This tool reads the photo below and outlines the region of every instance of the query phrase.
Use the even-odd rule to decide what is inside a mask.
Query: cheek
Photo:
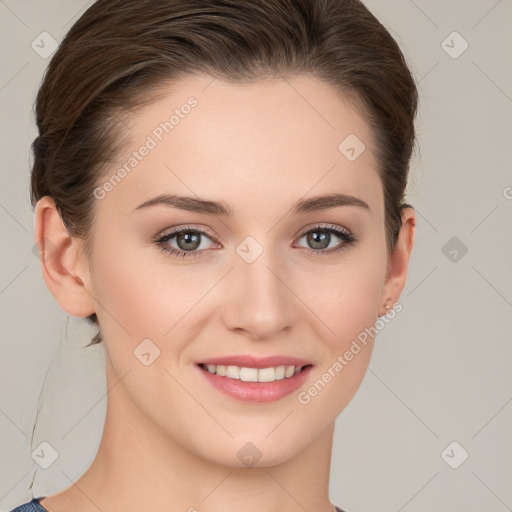
[[[359,250],[346,254],[339,265],[334,265],[315,274],[315,286],[304,289],[303,294],[311,304],[316,304],[312,308],[320,318],[318,336],[323,342],[322,366],[318,370],[313,388],[305,390],[304,400],[298,400],[303,405],[307,405],[308,413],[321,414],[323,410],[330,410],[335,416],[350,402],[360,385],[366,372],[371,356],[373,345],[374,328],[379,308],[386,267],[386,256],[384,244],[373,243]]]
[[[302,389],[297,399],[304,418],[317,418],[316,422],[324,428],[346,407],[355,395],[361,384],[368,368],[374,344],[375,306],[380,296],[380,272],[363,272],[363,267],[357,266],[358,271],[340,272],[338,277],[330,281],[329,289],[332,293],[332,301],[328,300],[327,293],[318,298],[323,303],[322,323],[327,325],[330,329],[322,328],[322,336],[321,363],[318,367],[314,379],[309,386]]]
[[[123,243],[112,238],[104,238],[104,243],[98,243],[94,258],[93,293],[97,303],[97,313],[104,337],[112,343],[122,340],[124,346],[129,343],[134,348],[146,338],[152,339],[162,348],[157,340],[163,340],[165,334],[169,332],[168,337],[181,326],[180,320],[200,297],[201,291],[200,287],[195,291],[190,279],[191,273],[184,271],[177,265],[173,267],[165,264],[165,259],[156,253],[157,248],[147,247],[141,250],[140,245]],[[116,251],[115,246],[123,247],[123,251]]]
[[[172,371],[186,363],[186,347],[197,339],[218,308],[223,293],[206,294],[217,282],[225,269],[216,269],[206,264],[184,264],[171,260],[157,248],[147,247],[141,249],[140,242],[130,247],[125,242],[125,248],[119,257],[112,257],[117,242],[111,238],[104,243],[95,255],[94,262],[95,268],[93,285],[97,306],[97,314],[104,339],[117,374],[122,375],[129,369],[140,369],[140,361],[135,356],[148,350],[157,355],[150,367],[164,367]]]
[[[377,244],[371,247],[347,252],[336,265],[326,265],[322,268],[317,264],[303,274],[309,278],[302,283],[300,292],[305,301],[324,323],[325,327],[322,338],[330,341],[331,348],[341,349],[367,327],[374,325],[379,308],[386,265],[386,258],[385,251],[380,250]]]

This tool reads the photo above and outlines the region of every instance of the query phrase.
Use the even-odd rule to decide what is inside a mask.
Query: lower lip
[[[219,375],[210,373],[207,369],[197,366],[199,370],[212,385],[225,394],[242,401],[249,402],[268,402],[277,400],[286,396],[298,389],[304,382],[307,378],[312,367],[311,364],[294,376],[271,382],[248,382]]]

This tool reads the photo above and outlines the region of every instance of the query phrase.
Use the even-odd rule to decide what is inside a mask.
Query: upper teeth
[[[300,366],[284,366],[261,368],[260,369],[247,367],[216,365],[206,365],[208,371],[214,374],[244,381],[259,382],[271,382],[273,381],[291,377],[301,371],[302,367]]]

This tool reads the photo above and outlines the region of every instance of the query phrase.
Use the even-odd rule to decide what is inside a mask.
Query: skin
[[[36,206],[36,240],[51,240],[55,253],[40,264],[47,286],[64,311],[80,318],[96,312],[104,341],[108,393],[106,422],[98,452],[90,468],[70,487],[40,502],[50,512],[170,510],[273,512],[332,511],[328,489],[334,421],[358,390],[370,361],[373,339],[306,405],[297,400],[298,391],[309,389],[350,346],[359,333],[374,325],[385,304],[396,304],[404,287],[414,237],[415,215],[411,208],[403,209],[403,224],[396,247],[389,257],[386,251],[383,188],[376,170],[372,131],[351,103],[318,79],[306,76],[244,84],[230,84],[201,75],[182,79],[149,106],[125,118],[132,134],[123,153],[105,176],[110,177],[170,113],[194,95],[198,104],[129,174],[97,203],[93,232],[94,247],[90,260],[82,253],[83,241],[69,236],[50,197],[43,197]],[[195,364],[207,358],[233,354],[301,356],[315,365],[302,389],[276,401],[259,404],[243,402],[220,393],[198,374]],[[164,192],[226,202],[234,211],[232,219],[192,212],[161,205],[133,212],[138,205]],[[164,253],[151,238],[180,225],[207,231],[197,252],[208,256],[182,258]],[[318,224],[349,230],[359,240],[335,254],[307,255],[316,250],[303,235]],[[371,209],[347,206],[295,215],[288,212],[297,200],[334,192],[348,194],[364,200]],[[349,161],[337,147],[350,134],[356,134],[367,148],[355,161]],[[160,356],[147,367],[132,353],[148,337],[160,349]],[[249,265],[235,249],[249,235],[263,247],[263,253]],[[250,441],[262,454],[255,466],[246,468],[236,453]],[[332,235],[329,249],[344,243]],[[175,237],[168,245],[184,250]]]

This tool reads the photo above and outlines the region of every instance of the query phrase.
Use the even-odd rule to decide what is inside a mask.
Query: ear
[[[39,254],[43,277],[48,288],[62,309],[68,314],[78,317],[85,317],[95,312],[95,303],[90,293],[86,288],[84,283],[90,283],[88,265],[83,263],[85,258],[82,254],[83,241],[70,235],[64,225],[54,202],[50,196],[45,196],[38,201],[35,210],[35,238]]]
[[[411,207],[406,207],[402,209],[402,224],[396,244],[388,259],[387,274],[384,284],[382,294],[382,308],[386,304],[392,307],[398,300],[405,286],[410,257],[414,243],[415,229],[415,210]],[[381,313],[386,315],[386,310]]]

